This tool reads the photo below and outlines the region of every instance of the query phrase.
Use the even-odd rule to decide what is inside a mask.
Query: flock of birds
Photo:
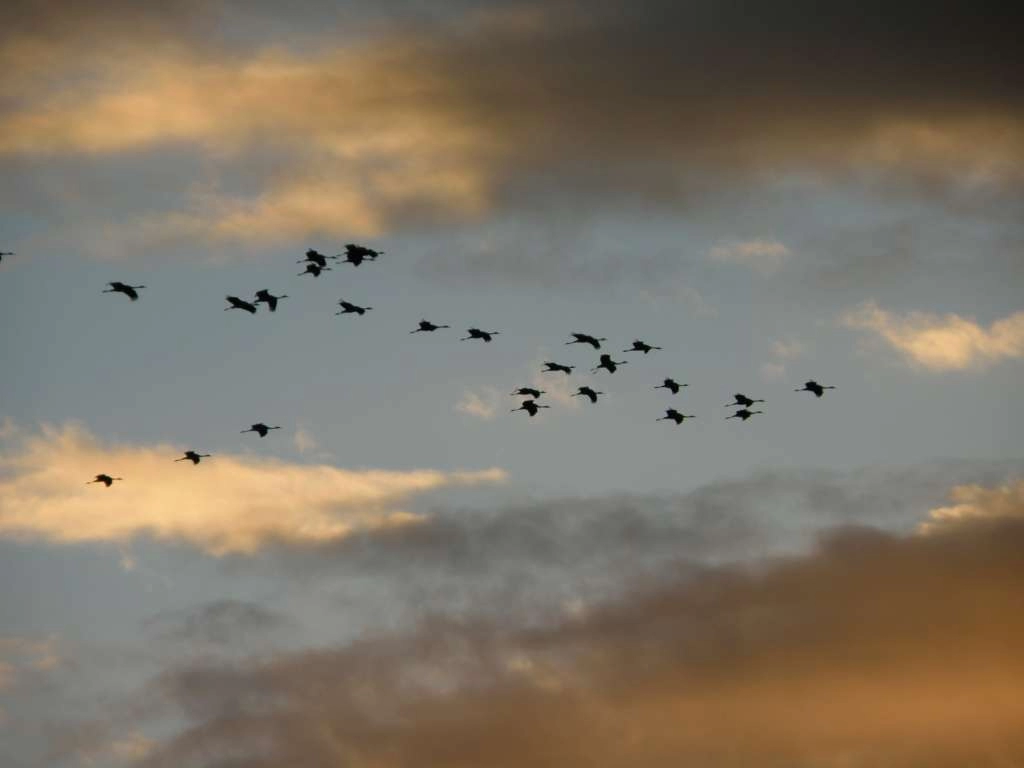
[[[331,271],[327,261],[347,263],[357,267],[367,261],[375,261],[384,253],[360,244],[345,244],[345,253],[330,257],[310,248],[298,263],[306,265],[299,276],[310,274],[315,278],[325,271]],[[279,301],[288,298],[287,294],[273,295],[266,288],[256,292],[251,302],[236,296],[225,296],[229,305],[224,311],[236,309],[255,314],[260,303],[265,304],[270,312],[275,312]],[[521,387],[509,394],[526,398],[510,412],[524,411],[531,417],[551,406],[537,402],[546,391],[533,387]],[[766,402],[737,392],[726,406],[738,409],[726,419],[746,420],[765,411],[751,409],[754,404]],[[115,281],[108,283],[104,293],[122,293],[133,302],[139,300],[139,291],[147,287]],[[597,365],[591,369],[591,374],[603,370],[613,375],[620,366],[628,364],[628,360],[614,360],[611,354],[602,351]],[[585,344],[599,351],[608,339],[574,331],[566,345]],[[476,327],[468,329],[461,341],[479,340],[489,344],[500,331],[486,331]],[[671,421],[678,425],[697,416],[669,407],[657,421]],[[340,300],[337,315],[356,314],[361,316],[374,308]],[[820,399],[826,390],[836,387],[809,380],[795,392],[810,392]],[[576,366],[545,360],[543,372],[571,375]],[[662,348],[637,339],[622,354],[638,352],[645,356]],[[451,327],[422,319],[410,334],[434,332]],[[594,404],[604,393],[584,384],[571,397],[584,397]],[[666,377],[655,389],[665,389],[675,395],[688,385]],[[282,427],[256,423],[240,433],[254,432],[263,438],[271,431]],[[195,465],[211,455],[188,450],[177,461],[190,461]],[[108,487],[122,478],[100,473],[90,483],[101,483]],[[0,257],[15,254],[5,250]]]

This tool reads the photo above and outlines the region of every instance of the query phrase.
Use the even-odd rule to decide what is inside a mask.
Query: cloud
[[[502,399],[501,395],[495,388],[486,387],[479,393],[466,390],[455,406],[455,411],[480,419],[487,421],[493,420],[497,414],[497,409]]]
[[[81,426],[46,427],[0,457],[0,536],[32,538],[59,543],[94,542],[125,542],[141,536],[184,542],[211,554],[252,553],[276,539],[300,544],[336,540],[360,530],[417,524],[421,518],[400,508],[412,496],[440,488],[501,482],[506,475],[498,469],[469,472],[346,470],[331,466],[292,464],[278,460],[220,454],[196,466],[171,461],[182,451],[170,445],[138,446],[101,444]],[[84,483],[100,471],[126,478],[110,488]]]
[[[790,339],[788,340],[777,340],[773,342],[771,349],[772,360],[762,364],[760,371],[763,378],[771,380],[776,380],[781,378],[785,375],[787,362],[797,359],[805,353],[805,346],[797,340]]]
[[[1024,707],[1017,686],[1024,672],[1024,624],[1018,602],[1024,583],[1024,525],[1018,517],[979,524],[976,520],[931,536],[896,536],[861,528],[833,531],[815,552],[752,569],[748,565],[711,568],[679,580],[666,573],[656,586],[633,584],[621,600],[588,606],[552,623],[523,627],[471,617],[435,617],[409,633],[364,638],[348,645],[243,662],[203,662],[167,670],[146,690],[153,710],[187,717],[183,732],[159,743],[138,765],[147,768],[192,764],[265,766],[346,763],[389,766],[510,765],[666,766],[692,763],[723,768],[746,765],[806,767],[827,765],[942,766],[1015,764],[1024,760]]]
[[[213,646],[248,645],[251,640],[270,634],[287,626],[289,622],[284,616],[258,603],[233,599],[220,599],[183,609],[162,612],[144,622],[145,627],[159,638],[177,644],[184,642]]]
[[[301,454],[305,455],[317,450],[319,444],[315,437],[309,429],[303,426],[299,426],[296,430],[293,436],[293,443],[297,451]]]
[[[912,364],[934,371],[962,370],[983,368],[1005,359],[1024,358],[1024,311],[993,322],[987,329],[972,319],[953,314],[939,315],[915,311],[901,317],[882,309],[875,302],[867,302],[842,316],[842,321],[847,327],[873,331]]]
[[[712,260],[725,263],[740,264],[754,269],[765,275],[771,274],[779,270],[792,254],[789,248],[777,241],[757,239],[758,240],[736,241],[715,246],[710,250],[709,254]]]
[[[991,488],[975,484],[955,486],[950,493],[952,504],[932,509],[929,514],[929,519],[920,526],[920,530],[925,533],[935,532],[966,521],[1018,518],[1024,518],[1024,480]]]

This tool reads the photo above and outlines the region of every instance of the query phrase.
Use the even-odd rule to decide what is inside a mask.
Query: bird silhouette
[[[814,380],[810,380],[805,383],[803,388],[795,389],[796,392],[807,391],[813,392],[817,398],[822,398],[825,389],[835,389],[835,386],[827,385],[821,385]]]
[[[534,399],[539,398],[541,394],[545,394],[545,391],[534,388],[526,387],[521,387],[509,395],[513,396],[528,396]]]
[[[374,309],[371,307],[363,307],[341,299],[338,303],[342,307],[341,311],[334,313],[337,315],[356,313],[362,316],[365,312]]]
[[[184,453],[184,456],[175,460],[176,462],[179,461],[190,460],[195,465],[199,464],[202,457],[210,457],[210,454],[200,454],[192,450],[189,450]]]
[[[691,419],[696,417],[693,415],[685,415],[673,408],[670,408],[665,411],[666,415],[656,420],[670,420],[674,421],[676,425],[682,424],[684,420],[689,418]]]
[[[274,296],[266,289],[262,289],[256,292],[254,303],[266,303],[270,312],[275,312],[276,310],[278,301],[289,296],[286,295]]]
[[[745,408],[738,411],[732,415],[725,418],[730,419],[735,418],[739,418],[745,421],[751,417],[752,415],[764,413],[764,412],[759,410],[755,411],[750,411]]]
[[[228,311],[232,309],[241,309],[255,315],[257,311],[257,307],[252,303],[243,300],[234,296],[226,296],[226,300],[232,305],[224,310]]]
[[[467,330],[468,336],[460,339],[460,340],[481,339],[487,343],[491,342],[493,336],[500,334],[496,331],[486,332],[476,328],[471,328]]]
[[[544,362],[543,364],[545,367],[544,372],[562,372],[568,375],[570,375],[575,366],[561,364],[554,362]]]
[[[678,394],[681,387],[685,387],[689,384],[679,384],[671,378],[665,378],[662,384],[655,387],[653,389],[665,388],[669,390],[674,394]]]
[[[365,260],[375,260],[384,253],[358,244],[345,244],[345,259],[342,260],[343,263],[350,263],[357,268]]]
[[[322,271],[331,271],[331,267],[323,267],[313,263],[307,263],[304,271],[297,276],[301,276],[305,274],[311,274],[315,277],[319,277]]]
[[[4,252],[0,252],[0,262],[4,256],[12,256],[16,254],[14,252],[2,251]]]
[[[734,403],[725,404],[725,407],[731,407],[739,405],[745,408],[748,408],[755,403],[761,403],[766,402],[762,399],[752,399],[741,393],[736,393],[734,396]]]
[[[521,410],[527,411],[530,417],[535,416],[540,408],[551,408],[547,405],[538,405],[533,399],[529,399],[522,401],[522,402],[519,408],[513,409],[509,412],[513,412]]]
[[[426,320],[420,320],[418,324],[418,328],[409,332],[409,334],[423,332],[433,332],[439,329],[451,327],[448,325],[437,325]]]
[[[295,263],[300,263],[309,262],[314,264],[322,269],[326,267],[327,259],[337,259],[337,256],[327,256],[318,252],[314,249],[308,249],[305,254],[305,258],[298,261]]]
[[[115,480],[120,482],[124,478],[116,477],[112,477],[106,474],[101,473],[101,474],[96,475],[94,480],[85,484],[102,483],[109,488]]]
[[[108,283],[111,289],[102,291],[104,293],[109,293],[118,292],[127,295],[131,301],[135,301],[139,298],[137,290],[146,288],[143,285],[133,286],[120,282],[115,281]]]
[[[605,393],[593,390],[590,386],[580,386],[577,391],[571,395],[572,397],[579,396],[584,396],[589,398],[592,403],[597,403],[598,395],[602,395]]]
[[[588,334],[580,333],[571,333],[570,335],[574,337],[573,341],[566,342],[567,345],[582,343],[590,344],[595,349],[600,349],[601,345],[600,342],[607,340],[602,337],[600,338],[592,336]]]
[[[249,429],[240,431],[241,433],[254,432],[258,433],[261,439],[267,436],[268,431],[280,429],[282,427],[276,426],[271,427],[261,423],[254,423]]]
[[[634,340],[631,347],[622,351],[625,352],[638,351],[642,352],[646,355],[653,350],[660,350],[663,348],[656,346],[651,346],[640,340]]]
[[[609,373],[614,373],[619,365],[627,364],[627,361],[612,361],[610,354],[602,354],[600,357],[600,363],[591,371],[595,373],[602,368],[609,371]]]

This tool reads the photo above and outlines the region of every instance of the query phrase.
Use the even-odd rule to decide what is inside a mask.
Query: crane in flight
[[[536,415],[539,409],[544,408],[551,408],[547,405],[538,405],[533,399],[529,399],[522,401],[522,402],[519,408],[511,409],[511,412],[522,410],[526,411],[531,418]]]
[[[739,410],[735,413],[726,419],[738,418],[744,421],[748,420],[752,415],[765,413],[759,410],[753,411],[748,410],[745,408]]]
[[[451,327],[448,325],[437,325],[424,319],[419,321],[417,329],[413,330],[408,333],[412,334],[422,332],[433,332],[439,329]]]
[[[669,420],[674,421],[676,425],[682,424],[686,418],[692,419],[696,416],[683,414],[673,408],[668,408],[665,412],[665,416],[656,420]]]
[[[803,388],[795,389],[796,392],[809,391],[814,393],[817,398],[822,398],[825,389],[836,389],[836,386],[826,385],[822,385],[813,380],[810,380],[805,383]]]
[[[315,277],[319,277],[322,271],[331,271],[331,267],[323,267],[313,263],[307,263],[304,271],[297,276],[301,276],[305,274],[310,274]]]
[[[240,309],[250,313],[251,314],[255,314],[258,308],[252,303],[246,301],[234,296],[226,296],[226,299],[232,306],[226,307],[224,311],[228,311],[234,309]]]
[[[681,387],[685,387],[689,384],[679,384],[671,378],[665,378],[662,384],[654,387],[654,389],[663,388],[670,390],[674,394],[678,394]]]
[[[606,341],[604,337],[599,338],[585,333],[573,333],[569,334],[574,337],[574,340],[564,343],[567,345],[582,343],[590,344],[595,349],[601,349],[601,341]]]
[[[114,481],[120,481],[124,478],[117,477],[113,477],[103,473],[96,475],[94,481],[89,481],[85,484],[102,483],[108,488],[111,486]]]
[[[210,457],[210,454],[200,454],[193,450],[189,450],[184,453],[183,457],[174,460],[177,461],[191,460],[194,465],[199,465],[201,458]]]
[[[577,391],[571,395],[572,397],[581,396],[587,397],[592,403],[596,403],[599,395],[603,395],[603,392],[596,391],[588,386],[580,386]]]
[[[327,259],[337,259],[337,256],[327,256],[314,249],[308,249],[305,254],[305,258],[297,261],[296,263],[300,263],[309,262],[317,266],[322,269],[326,268]]]
[[[467,330],[468,336],[460,339],[461,340],[481,339],[485,342],[490,343],[494,335],[500,335],[497,331],[486,332],[476,328],[471,328]]]
[[[373,261],[377,259],[383,252],[360,245],[350,243],[345,245],[345,258],[341,263],[350,263],[356,267],[360,266],[363,261],[368,260]]]
[[[600,369],[604,369],[609,371],[609,373],[614,373],[619,365],[627,364],[627,361],[613,361],[609,354],[601,354],[599,365],[592,369],[592,373],[596,373]]]
[[[734,402],[726,404],[724,407],[742,406],[744,408],[748,408],[755,403],[761,403],[766,402],[762,399],[752,399],[741,393],[736,393],[734,396]]]
[[[556,362],[544,362],[543,364],[545,367],[543,372],[562,372],[569,376],[575,367],[575,366],[561,364]]]
[[[542,393],[543,395],[546,391],[528,387],[521,387],[509,395],[513,396],[527,396],[534,399],[538,399]]]
[[[360,316],[373,309],[372,307],[365,307],[354,304],[344,300],[341,300],[337,303],[342,307],[341,311],[334,313],[338,315],[354,313],[361,315]]]
[[[121,293],[129,297],[132,302],[136,301],[139,297],[137,290],[147,287],[143,285],[134,286],[115,281],[107,284],[110,288],[101,292],[106,293],[112,293],[116,292]]]
[[[661,350],[662,348],[658,346],[652,346],[640,340],[634,340],[631,347],[623,351],[626,352],[639,351],[646,354],[653,350]]]
[[[275,312],[276,310],[278,301],[289,296],[285,295],[275,296],[266,289],[262,289],[256,292],[254,303],[266,303],[270,312]]]
[[[282,428],[278,426],[268,426],[262,423],[254,423],[249,429],[240,431],[240,433],[254,432],[258,433],[260,438],[264,438],[270,430],[276,430]]]

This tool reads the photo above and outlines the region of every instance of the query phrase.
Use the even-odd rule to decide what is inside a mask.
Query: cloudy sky
[[[0,252],[0,370],[0,763],[6,767],[479,766],[1008,766],[1024,763],[1024,622],[1024,404],[1024,94],[1016,67],[1019,21],[967,3],[511,2],[168,2],[15,0],[0,7]],[[352,241],[383,250],[379,260],[299,277],[306,248],[334,255]],[[286,294],[276,313],[223,312],[225,295]],[[591,373],[598,351],[565,344],[573,331],[602,336],[620,371]],[[766,401],[751,421],[725,420],[736,391]],[[544,388],[540,414],[511,413],[520,386]],[[137,302],[101,292],[113,280],[146,286]],[[792,391],[810,378],[838,387],[821,398]],[[501,333],[490,343],[458,341],[471,326]],[[334,316],[340,298],[374,308],[364,315]],[[669,406],[697,417],[679,426],[658,420]],[[197,466],[172,461],[189,448],[214,455]],[[282,427],[263,438],[239,432],[256,421]],[[585,383],[604,393],[596,404],[570,395]],[[571,376],[540,372],[545,360],[576,366]],[[653,387],[668,376],[688,385],[677,396]],[[647,355],[623,351],[637,338],[662,348]],[[109,488],[85,483],[100,471],[123,479]],[[410,336],[420,318],[452,327]]]

